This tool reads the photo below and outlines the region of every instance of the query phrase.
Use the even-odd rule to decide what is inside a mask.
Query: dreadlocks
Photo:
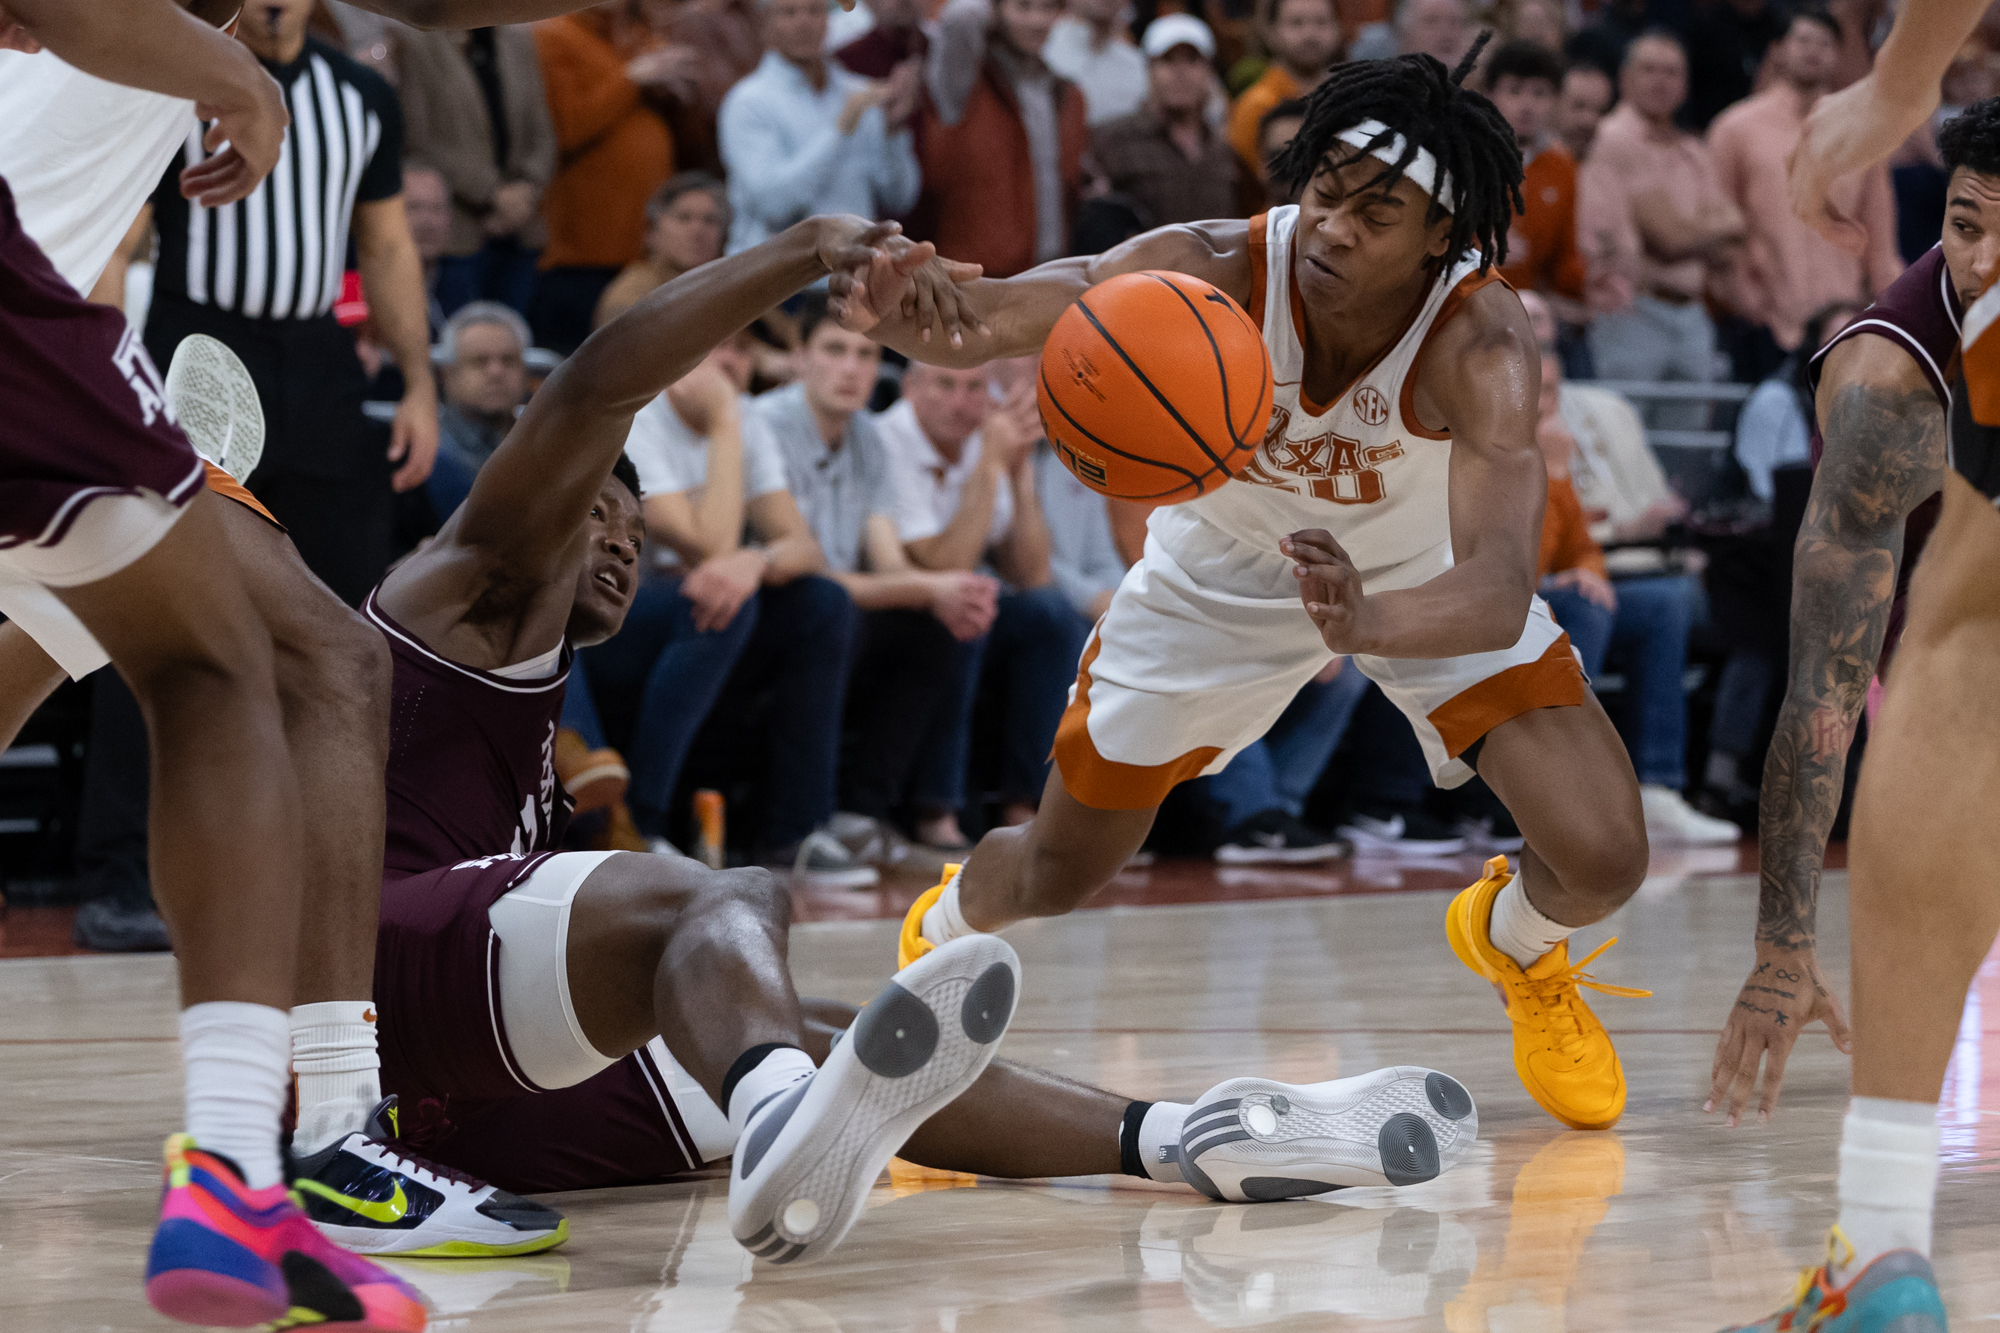
[[[1486,97],[1460,86],[1492,34],[1485,31],[1453,71],[1426,53],[1337,65],[1309,97],[1301,130],[1271,164],[1273,176],[1302,191],[1330,150],[1349,150],[1339,134],[1372,119],[1387,129],[1335,164],[1343,167],[1404,138],[1400,158],[1366,187],[1392,188],[1422,148],[1434,155],[1456,198],[1447,252],[1453,260],[1475,246],[1481,251],[1481,270],[1505,262],[1507,235],[1514,216],[1525,209],[1521,193],[1523,163],[1513,129]],[[1434,194],[1426,216],[1427,226],[1447,214]]]

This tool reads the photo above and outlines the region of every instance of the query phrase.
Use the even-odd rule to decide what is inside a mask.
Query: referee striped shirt
[[[180,196],[179,172],[205,159],[201,126],[194,129],[153,195],[160,244],[155,291],[255,319],[310,319],[328,314],[341,292],[353,205],[393,197],[401,192],[402,118],[397,96],[385,80],[333,47],[309,35],[299,58],[284,66],[263,62],[281,88],[291,118],[277,166],[248,198],[218,209],[199,208]]]

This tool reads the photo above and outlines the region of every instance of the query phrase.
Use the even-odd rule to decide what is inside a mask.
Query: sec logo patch
[[[1378,426],[1385,423],[1389,416],[1389,406],[1383,395],[1372,386],[1365,386],[1356,393],[1354,400],[1354,410],[1364,423],[1371,426]]]

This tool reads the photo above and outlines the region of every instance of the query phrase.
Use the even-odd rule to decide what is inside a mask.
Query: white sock
[[[289,1070],[290,1028],[285,1010],[243,1002],[216,1001],[193,1005],[180,1012],[180,1043],[185,1072],[187,1130],[199,1148],[224,1155],[236,1163],[250,1189],[262,1189],[280,1182],[279,1125],[285,1104]]]
[[[744,1133],[752,1113],[767,1101],[815,1072],[815,1067],[807,1053],[795,1047],[784,1046],[773,1049],[755,1066],[741,1076],[729,1095],[727,1113],[731,1127],[739,1137]]]
[[[1525,969],[1572,934],[1578,928],[1563,925],[1543,915],[1527,898],[1522,875],[1517,874],[1499,893],[1494,903],[1489,926],[1489,939],[1494,946]]]
[[[1163,1183],[1185,1184],[1186,1180],[1180,1168],[1180,1146],[1181,1132],[1192,1105],[1167,1102],[1155,1102],[1148,1108],[1138,1128],[1137,1143],[1140,1164],[1152,1180]]]
[[[362,1130],[370,1113],[381,1100],[375,1007],[368,1001],[338,1001],[295,1006],[290,1012],[291,1046],[298,1105],[293,1151],[304,1157],[351,1133]]]
[[[976,933],[963,916],[960,904],[960,887],[963,871],[959,870],[949,880],[937,902],[927,910],[922,922],[921,935],[934,945],[942,945],[954,939]]]
[[[1856,1251],[1851,1262],[1841,1265],[1833,1277],[1841,1284],[1881,1254],[1906,1247],[1929,1257],[1940,1143],[1935,1104],[1854,1096],[1843,1125],[1839,1175],[1840,1228]]]

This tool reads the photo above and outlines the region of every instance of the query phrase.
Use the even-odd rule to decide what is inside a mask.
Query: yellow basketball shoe
[[[961,868],[959,864],[946,864],[943,868],[941,880],[917,898],[906,914],[899,936],[898,947],[898,970],[909,966],[919,958],[933,950],[936,946],[921,934],[925,914],[940,900],[944,890]]]
[[[1582,970],[1617,942],[1615,936],[1579,963],[1571,964],[1565,941],[1524,969],[1489,941],[1493,901],[1512,878],[1504,856],[1487,861],[1484,878],[1460,893],[1448,908],[1447,933],[1453,951],[1468,968],[1503,990],[1514,1037],[1514,1060],[1518,1075],[1533,1099],[1558,1120],[1574,1129],[1604,1129],[1616,1124],[1625,1106],[1626,1086],[1621,1064],[1609,1036],[1581,996],[1582,987],[1624,997],[1650,997],[1650,991],[1608,985],[1593,980]]]

